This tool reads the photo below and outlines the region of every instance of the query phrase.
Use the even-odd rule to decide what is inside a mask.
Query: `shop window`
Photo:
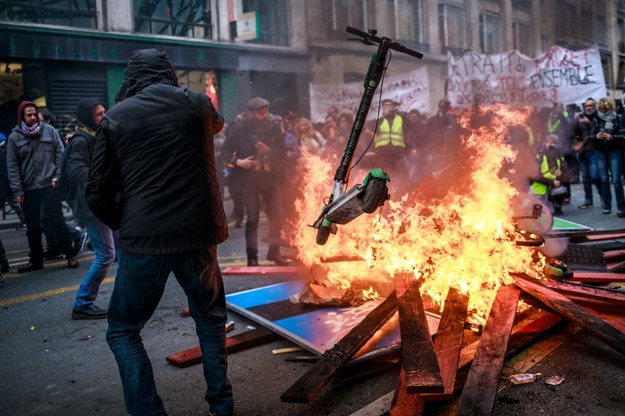
[[[29,0],[28,2],[22,1],[4,1],[0,2],[0,20],[6,20],[20,22],[45,24],[86,28],[97,28],[97,13],[95,0],[67,0],[63,1],[37,0]]]
[[[243,13],[252,12],[257,12],[259,26],[258,30],[259,34],[257,39],[247,42],[280,46],[289,46],[289,38],[287,6],[285,0],[242,0]]]
[[[439,17],[439,31],[441,44],[444,50],[458,50],[461,52],[466,48],[465,33],[465,11],[463,6],[444,3],[438,5]]]
[[[209,0],[133,0],[135,25],[134,32],[183,37],[212,39],[212,14]]]

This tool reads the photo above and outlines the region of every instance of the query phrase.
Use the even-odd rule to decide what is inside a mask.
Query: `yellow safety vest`
[[[399,116],[395,116],[390,127],[387,119],[385,117],[379,126],[379,130],[376,135],[374,143],[376,148],[390,145],[398,147],[405,148],[404,134],[403,129],[403,119]]]
[[[548,179],[556,179],[555,173],[549,167],[547,157],[546,155],[538,155],[537,160],[538,158],[541,165],[540,169],[542,176]],[[538,182],[533,182],[531,186],[534,194],[539,195],[546,195],[549,190],[550,186],[546,184]],[[556,160],[556,169],[561,169],[561,157]]]

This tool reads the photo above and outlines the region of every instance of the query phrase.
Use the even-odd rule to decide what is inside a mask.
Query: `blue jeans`
[[[225,326],[227,315],[224,286],[218,263],[216,245],[205,249],[182,253],[157,255],[129,253],[123,250],[119,250],[117,275],[109,306],[107,340],[117,362],[122,382],[127,411],[132,415],[155,415],[165,412],[164,405],[157,392],[151,364],[142,342],[140,332],[155,310],[162,296],[169,275],[172,271],[188,298],[190,314],[194,320],[202,354],[204,376],[207,384],[205,398],[213,412],[220,414],[231,414],[234,406],[231,386],[227,378],[227,359],[225,343]]]
[[[89,239],[92,247],[95,253],[95,258],[90,267],[77,292],[74,304],[74,310],[84,310],[89,309],[94,302],[97,296],[101,282],[105,278],[110,266],[115,261],[115,247],[113,231],[97,219],[94,218],[84,221]]]
[[[616,202],[616,207],[618,211],[625,211],[625,196],[622,179],[623,169],[623,151],[620,149],[607,151],[605,152],[608,163],[611,176],[611,182],[613,186]],[[608,204],[608,208],[611,208],[611,193]]]
[[[611,195],[610,191],[608,170],[606,160],[603,152],[595,150],[587,150],[579,155],[580,167],[582,174],[582,179],[585,196],[585,202],[592,203],[593,199],[592,192],[592,184],[596,184],[602,203],[604,209],[609,209],[611,202]]]

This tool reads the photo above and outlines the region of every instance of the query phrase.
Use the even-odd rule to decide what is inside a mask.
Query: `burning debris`
[[[328,178],[332,177],[330,164],[315,155],[305,155],[307,162],[302,164],[300,183],[304,183],[303,197],[296,205],[299,216],[294,227],[300,227],[297,241],[290,242],[298,248],[302,262],[310,266],[318,264],[321,257],[361,258],[365,261],[329,262],[323,281],[316,282],[327,288],[351,289],[355,279],[373,282],[381,280],[391,283],[397,273],[409,273],[419,282],[422,293],[430,297],[439,309],[451,287],[470,295],[469,310],[479,321],[484,322],[498,288],[513,281],[511,273],[522,272],[535,277],[542,277],[546,257],[516,243],[522,238],[517,229],[511,202],[518,194],[509,176],[516,174],[512,167],[517,153],[506,140],[507,129],[512,125],[524,125],[528,112],[499,105],[491,113],[478,115],[489,122],[476,128],[474,124],[476,113],[467,113],[459,120],[464,133],[455,146],[447,149],[448,153],[437,154],[437,166],[446,166],[438,172],[414,179],[410,187],[413,191],[400,196],[392,188],[407,178],[391,178],[391,199],[378,214],[360,217],[341,229],[325,246],[317,246],[314,234],[308,226],[310,213],[316,211],[319,199],[326,191]],[[439,160],[449,157],[445,164]]]

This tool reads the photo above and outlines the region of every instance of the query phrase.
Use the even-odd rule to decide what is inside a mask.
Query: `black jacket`
[[[126,72],[130,96],[108,111],[97,132],[89,179],[85,193],[88,203],[96,217],[113,229],[119,229],[119,244],[122,249],[139,254],[160,254],[177,253],[199,249],[222,242],[228,237],[227,225],[215,169],[213,134],[221,129],[220,117],[207,96],[178,87],[174,69],[163,71],[163,54],[171,67],[164,52],[152,49],[134,52]]]

